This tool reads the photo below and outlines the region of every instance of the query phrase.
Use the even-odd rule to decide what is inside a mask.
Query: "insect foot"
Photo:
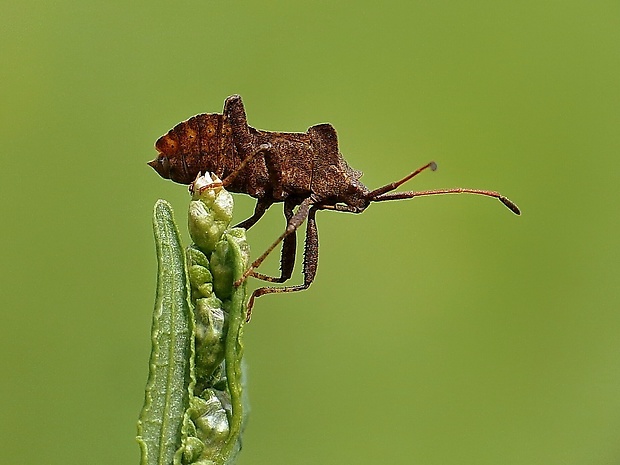
[[[236,226],[250,230],[274,203],[283,202],[286,228],[268,248],[234,283],[238,286],[250,276],[271,283],[286,283],[292,276],[296,258],[296,232],[306,221],[302,284],[281,287],[269,286],[256,289],[248,301],[248,316],[256,298],[267,294],[293,292],[307,289],[315,278],[318,265],[318,231],[316,221],[316,211],[327,210],[360,214],[373,202],[400,200],[433,195],[465,193],[496,198],[518,216],[520,211],[516,204],[497,191],[465,188],[453,188],[416,191],[393,192],[399,187],[427,169],[436,170],[436,162],[430,162],[400,179],[373,190],[368,189],[361,181],[362,172],[351,168],[339,151],[338,138],[335,128],[327,123],[311,126],[305,133],[275,132],[256,129],[248,125],[244,106],[240,95],[234,95],[226,99],[222,113],[200,114],[178,124],[156,141],[157,158],[148,163],[162,177],[183,184],[190,184],[200,172],[210,172],[222,180],[221,185],[231,192],[246,194],[256,199],[254,214]],[[281,244],[280,276],[269,276],[255,271],[272,251]]]

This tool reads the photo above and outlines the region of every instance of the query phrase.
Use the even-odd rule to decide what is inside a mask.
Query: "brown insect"
[[[271,293],[293,292],[307,289],[315,278],[318,261],[318,234],[315,217],[317,210],[332,210],[360,214],[373,202],[405,199],[422,196],[453,193],[470,193],[497,198],[515,214],[520,215],[519,207],[499,192],[461,188],[400,192],[391,192],[427,168],[436,170],[436,163],[430,162],[401,179],[371,191],[359,181],[363,173],[351,168],[339,152],[336,130],[329,123],[311,126],[306,133],[287,133],[256,130],[248,125],[244,108],[240,95],[234,95],[226,99],[222,114],[199,114],[179,124],[155,142],[159,157],[149,163],[162,177],[184,184],[191,184],[199,173],[208,171],[216,174],[229,191],[247,194],[257,199],[254,214],[237,226],[249,229],[259,220],[273,203],[284,202],[284,213],[287,225],[285,230],[262,255],[252,263],[237,285],[250,276],[272,283],[283,283],[290,279],[294,268],[296,249],[296,231],[307,218],[303,268],[304,282],[300,285],[280,287],[262,287],[255,290],[248,301],[248,319],[256,297]],[[280,277],[267,276],[255,270],[281,241],[282,245]]]

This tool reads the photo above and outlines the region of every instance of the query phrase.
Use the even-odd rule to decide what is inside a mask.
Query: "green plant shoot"
[[[153,326],[151,361],[144,406],[138,425],[138,439],[142,453],[141,465],[167,465],[171,464],[218,465],[232,464],[240,448],[240,439],[247,413],[243,383],[243,326],[245,322],[245,284],[235,288],[232,283],[241,277],[249,263],[249,250],[243,229],[229,229],[233,211],[232,195],[218,184],[219,180],[206,174],[197,178],[191,187],[192,198],[189,208],[189,232],[194,243],[183,253],[170,206],[160,199],[155,206],[154,225],[159,267],[157,293]]]

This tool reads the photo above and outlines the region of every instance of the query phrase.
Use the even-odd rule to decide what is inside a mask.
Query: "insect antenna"
[[[430,168],[434,172],[437,168],[436,162],[432,161],[399,180],[388,184],[372,191],[368,195],[368,199],[374,202],[397,200],[407,199],[417,197],[433,195],[466,193],[486,196],[499,199],[504,205],[517,215],[520,215],[520,210],[516,204],[506,197],[499,193],[494,191],[464,188],[459,188],[441,189],[421,191],[411,191],[392,193],[389,192],[394,190],[423,171]]]
[[[480,195],[496,198],[499,200],[516,215],[520,215],[520,210],[516,204],[509,199],[498,192],[485,190],[462,188],[452,188],[448,189],[441,189],[421,191],[412,191],[382,194],[370,199],[374,202],[397,200],[407,199],[416,197],[445,194],[457,194],[464,193]]]
[[[372,191],[368,194],[368,197],[373,200],[377,197],[381,195],[391,191],[397,188],[423,171],[429,168],[434,172],[437,168],[437,164],[433,161],[429,162],[429,163],[414,171],[400,180],[393,182]]]

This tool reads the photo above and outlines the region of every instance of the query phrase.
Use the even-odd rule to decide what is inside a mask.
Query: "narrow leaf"
[[[138,422],[138,439],[141,449],[141,465],[171,465],[180,443],[186,410],[189,406],[190,392],[193,388],[190,376],[193,360],[193,320],[189,303],[188,282],[185,260],[185,253],[181,245],[178,230],[175,224],[171,207],[167,202],[160,200],[155,205],[153,223],[158,261],[157,291],[152,328],[152,348],[149,374],[145,395],[145,403]]]
[[[242,358],[244,353],[243,336],[243,330],[246,319],[246,309],[245,302],[246,282],[233,290],[230,298],[229,317],[229,323],[225,351],[225,362],[228,386],[231,402],[230,433],[222,454],[226,464],[233,464],[241,445],[241,436],[248,411],[247,400],[244,394],[244,366]],[[236,228],[228,231],[224,236],[229,245],[229,263],[232,269],[232,282],[241,278],[248,265],[249,257],[249,248],[246,241],[244,230]]]

